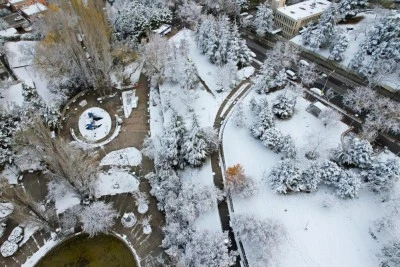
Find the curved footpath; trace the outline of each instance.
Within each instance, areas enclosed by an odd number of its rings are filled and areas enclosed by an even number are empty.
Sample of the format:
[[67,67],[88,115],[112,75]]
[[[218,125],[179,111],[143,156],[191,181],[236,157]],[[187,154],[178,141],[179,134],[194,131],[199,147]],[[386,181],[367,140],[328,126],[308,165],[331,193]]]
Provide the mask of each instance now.
[[[230,113],[237,101],[247,93],[251,86],[248,78],[237,85],[229,94],[225,99],[219,108],[214,121],[214,128],[217,130],[220,137],[219,151],[215,152],[211,155],[211,164],[214,177],[214,183],[220,190],[224,190],[224,180],[222,171],[225,170],[225,164],[224,160],[222,139],[223,131],[223,125],[226,115]],[[230,197],[225,197],[218,205],[218,209],[221,225],[223,231],[228,231],[231,242],[232,242],[230,250],[238,251],[238,243],[240,248],[240,255],[236,259],[235,266],[239,267],[242,266],[248,267],[248,264],[243,247],[240,241],[237,243],[232,227],[231,229],[230,222],[231,212],[233,212],[233,206]]]

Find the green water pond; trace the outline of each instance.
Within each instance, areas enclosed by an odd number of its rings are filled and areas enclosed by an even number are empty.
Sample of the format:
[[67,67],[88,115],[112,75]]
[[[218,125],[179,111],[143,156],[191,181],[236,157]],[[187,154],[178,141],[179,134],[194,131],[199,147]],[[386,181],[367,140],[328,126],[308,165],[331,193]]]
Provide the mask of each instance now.
[[72,238],[62,243],[47,253],[43,259],[34,266],[39,267],[137,267],[135,259],[130,250],[122,241],[115,237],[108,235],[101,235],[90,238],[85,235],[81,235]]

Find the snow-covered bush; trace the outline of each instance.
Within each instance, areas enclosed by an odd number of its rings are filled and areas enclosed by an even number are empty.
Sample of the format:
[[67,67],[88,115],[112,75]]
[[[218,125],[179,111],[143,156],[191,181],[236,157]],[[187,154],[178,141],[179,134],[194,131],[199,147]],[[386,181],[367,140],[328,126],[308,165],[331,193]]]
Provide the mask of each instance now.
[[99,201],[97,201],[84,208],[80,214],[80,220],[82,224],[83,231],[91,236],[91,237],[98,234],[103,233],[107,233],[110,228],[114,225],[114,219],[118,214],[113,208],[111,203],[106,203]]
[[293,115],[296,103],[296,96],[288,93],[283,93],[278,96],[275,100],[272,107],[272,111],[277,117],[281,119],[285,119],[289,118]]
[[277,193],[286,194],[290,192],[295,192],[300,191],[302,179],[301,174],[300,167],[298,162],[292,159],[284,159],[277,164],[272,170],[269,176],[271,186],[273,190]]
[[382,249],[382,253],[383,261],[381,266],[387,267],[391,267],[400,266],[400,240],[392,240],[386,244],[385,245]]
[[274,117],[270,109],[266,104],[262,109],[260,113],[258,115],[256,121],[250,128],[252,135],[256,138],[260,138],[264,135],[265,131],[269,129],[274,127],[275,123],[274,122]]
[[152,230],[150,223],[151,217],[152,216],[147,216],[143,218],[142,219],[140,222],[141,226],[142,224],[143,229],[143,233],[147,235],[151,234]]
[[134,213],[130,212],[131,213],[125,213],[121,218],[121,224],[126,228],[130,228],[134,226],[137,221],[136,216],[135,217]]
[[342,198],[353,198],[357,196],[359,188],[361,187],[361,180],[359,176],[355,173],[352,171],[342,171],[338,181],[335,185],[337,189],[336,193]]
[[263,134],[260,138],[264,146],[268,147],[276,153],[282,152],[281,151],[284,145],[283,143],[284,139],[283,135],[280,131],[275,128],[270,128],[265,130]]
[[24,229],[21,227],[18,226],[13,229],[8,238],[8,241],[14,243],[18,243],[23,240],[24,234]]
[[235,215],[231,221],[233,229],[241,241],[256,248],[251,253],[247,254],[251,263],[257,264],[254,266],[268,266],[272,265],[278,257],[279,259],[280,246],[286,235],[286,230],[280,222],[269,219],[256,219],[255,216],[247,215]]
[[400,177],[400,164],[398,159],[391,159],[383,160],[378,158],[373,161],[368,169],[363,174],[369,186],[373,191],[378,192],[388,191],[392,189],[395,183],[399,181]]
[[302,191],[313,192],[317,190],[318,186],[321,181],[321,172],[322,174],[321,165],[318,163],[312,163],[307,169],[302,172],[302,177],[301,186],[300,186]]
[[5,240],[7,241],[4,241],[0,249],[0,251],[3,257],[8,257],[14,255],[17,251],[19,247],[18,246],[16,243],[12,242]]
[[242,197],[249,197],[253,195],[256,190],[255,182],[250,176],[245,175],[243,167],[239,164],[236,164],[227,168],[225,174],[225,189],[228,194],[236,194]]
[[327,185],[335,185],[339,179],[340,176],[342,171],[340,167],[334,162],[327,160],[326,160],[320,163],[320,176],[321,182],[322,182]]
[[335,160],[336,160],[341,164],[349,165],[358,167],[365,168],[369,166],[371,162],[371,158],[373,151],[372,147],[368,141],[360,139],[356,137],[349,137],[351,138],[346,138],[341,147],[338,148],[334,153]]
[[213,266],[231,266],[235,261],[236,252],[229,252],[228,248],[230,245],[229,237],[227,232],[210,232],[206,230],[193,232],[186,245],[184,253],[180,253],[174,257],[178,262],[177,266],[190,266],[194,267]]
[[133,192],[133,194],[135,197],[135,205],[137,206],[139,214],[143,214],[147,212],[149,207],[148,208],[149,201],[146,194],[144,192],[136,191],[137,192]]

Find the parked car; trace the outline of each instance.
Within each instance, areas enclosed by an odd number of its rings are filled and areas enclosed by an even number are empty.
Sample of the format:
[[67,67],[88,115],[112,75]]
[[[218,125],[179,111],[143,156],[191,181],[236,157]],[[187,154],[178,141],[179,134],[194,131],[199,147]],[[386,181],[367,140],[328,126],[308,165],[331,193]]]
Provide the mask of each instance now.
[[295,81],[297,80],[297,76],[295,72],[292,70],[288,69],[287,71],[286,69],[286,74],[288,79]]
[[301,59],[300,61],[299,59],[299,64],[309,67],[309,63],[305,60]]
[[310,88],[310,92],[311,91],[316,94],[320,96],[323,96],[324,94],[322,90],[318,88]]

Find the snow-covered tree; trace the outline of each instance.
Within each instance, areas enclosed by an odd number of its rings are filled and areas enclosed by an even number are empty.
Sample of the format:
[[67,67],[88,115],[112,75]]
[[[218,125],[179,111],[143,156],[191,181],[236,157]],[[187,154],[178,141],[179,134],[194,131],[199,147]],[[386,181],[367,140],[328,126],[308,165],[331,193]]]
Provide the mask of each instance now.
[[324,162],[319,163],[320,169],[320,173],[319,173],[321,181],[325,184],[328,185],[335,185],[339,179],[340,176],[342,172],[341,168],[334,162],[328,160],[322,161]]
[[139,213],[142,214],[146,213],[148,211],[148,207],[149,201],[146,194],[144,192],[136,191],[132,193],[134,194],[135,200],[135,205],[137,206],[138,210]]
[[35,88],[22,84],[22,94],[24,98],[24,101],[27,105],[26,109],[30,111],[35,113],[39,113],[43,121],[49,128],[54,129],[58,127],[60,120],[60,115],[58,110],[55,106],[46,104]]
[[305,45],[309,45],[313,36],[314,27],[312,22],[310,21],[307,25],[307,26],[305,30],[302,34],[301,39],[303,44]]
[[331,108],[328,108],[323,110],[319,113],[318,117],[324,125],[326,127],[330,127],[335,126],[340,120],[341,122],[342,117],[341,113]]
[[290,135],[287,135],[283,137],[282,140],[283,145],[281,151],[285,158],[296,159],[297,157],[297,149],[295,143],[293,139]]
[[11,112],[0,109],[0,165],[2,166],[8,163],[12,163],[14,158],[15,152],[13,149],[14,145],[14,141],[15,141],[13,137],[20,127],[21,123],[21,119],[22,115],[20,111],[14,110]]
[[219,66],[217,72],[215,73],[216,77],[215,78],[218,92],[219,91],[230,91],[234,86],[236,82],[237,76],[237,68],[235,63],[229,60],[226,64]]
[[180,18],[184,24],[185,25],[189,27],[194,27],[200,18],[201,14],[201,6],[198,5],[195,1],[191,0],[184,0],[182,4],[180,5],[179,5],[177,13],[178,18]]
[[320,163],[316,162],[317,163],[312,163],[307,169],[302,172],[302,176],[301,189],[302,191],[313,192],[317,190],[318,186],[321,181],[321,175],[322,171]]
[[233,230],[237,235],[240,240],[246,244],[250,244],[257,248],[254,252],[247,255],[252,263],[257,264],[254,266],[268,266],[273,265],[279,257],[280,247],[286,236],[286,230],[280,222],[269,219],[258,219],[254,216],[246,215],[235,215],[231,220]]
[[5,30],[9,28],[9,24],[3,19],[1,17],[0,22],[0,31],[1,31]]
[[270,182],[272,188],[276,193],[285,194],[292,192],[296,192],[301,190],[301,186],[302,180],[301,174],[300,167],[298,162],[292,159],[284,159],[277,164],[272,170],[269,176]]
[[360,0],[342,0],[338,2],[337,7],[337,17],[341,20],[356,16],[360,11],[359,9],[365,7],[367,2],[368,1]]
[[400,240],[395,238],[394,239],[385,244],[383,248],[382,249],[382,255],[384,262],[383,260],[382,266],[388,267],[392,267],[399,266],[400,264]]
[[88,206],[84,207],[80,215],[80,220],[82,224],[82,228],[84,232],[90,234],[88,235],[92,237],[98,234],[103,233],[107,233],[114,224],[114,220],[118,214],[113,208],[111,203],[105,204],[107,203],[100,201],[96,201],[98,202],[94,202]]
[[252,134],[255,138],[261,138],[266,130],[267,130],[274,127],[274,117],[270,109],[267,104],[266,102],[265,105],[260,112],[257,117],[256,122],[252,125],[250,129]]
[[273,114],[275,114],[278,118],[283,119],[287,119],[291,117],[293,115],[297,99],[296,95],[286,92],[277,96],[273,103],[272,110]]
[[345,171],[342,171],[338,181],[335,185],[337,187],[337,191],[336,193],[342,198],[354,198],[357,196],[359,188],[361,187],[361,180],[359,176],[354,172],[349,170]]
[[345,52],[348,45],[348,41],[347,37],[345,33],[340,33],[342,34],[338,34],[336,38],[333,40],[332,41],[333,43],[331,47],[330,52],[329,59],[337,61],[339,61],[343,60],[343,58],[344,52]]
[[244,111],[243,102],[241,101],[236,105],[235,109],[234,116],[235,125],[236,123],[237,127],[243,127],[245,124],[245,115]]
[[184,252],[179,254],[176,258],[174,257],[177,261],[177,266],[181,267],[186,266],[200,267],[205,266],[231,266],[233,263],[234,265],[236,253],[232,251],[230,253],[228,249],[230,245],[229,237],[228,236],[228,232],[210,232],[206,230],[201,231],[196,231],[191,234],[190,238],[186,244]]
[[263,36],[264,36],[266,32],[270,32],[272,29],[274,22],[274,17],[273,12],[269,5],[267,3],[263,3],[257,6],[257,11],[255,17],[253,21],[253,26],[255,29],[258,35]]
[[334,34],[334,27],[336,23],[336,5],[338,4],[332,3],[323,13],[319,19],[317,24],[317,28],[313,34],[312,41],[310,42],[310,46],[314,48],[327,47],[330,43]]
[[189,132],[184,138],[182,146],[182,154],[184,158],[191,166],[196,167],[201,166],[207,157],[208,153],[209,153],[207,143],[203,134],[199,126],[198,120],[195,114],[192,117],[192,124]]
[[371,162],[371,158],[373,150],[369,142],[365,140],[362,140],[356,137],[349,137],[351,138],[346,138],[341,147],[334,152],[334,156],[337,161],[341,164],[345,164],[363,168],[365,168],[369,166]]
[[195,65],[190,59],[185,59],[182,68],[183,75],[181,79],[181,88],[185,90],[191,90],[196,89],[197,86],[199,82],[199,80],[196,66]]
[[154,1],[134,0],[121,6],[116,6],[112,9],[110,14],[113,28],[115,32],[115,36],[120,40],[128,39],[136,39],[142,36],[146,30],[150,29],[155,26],[164,23],[169,23],[172,18],[172,13],[165,5],[161,5],[159,1]]
[[[268,93],[270,89],[274,87],[274,84],[272,83],[274,74],[274,70],[272,66],[271,67],[269,63],[264,62],[259,72],[256,76],[253,82],[253,87],[256,92],[260,94],[264,93]],[[286,75],[285,73],[285,77],[286,79]]]
[[310,86],[315,83],[315,82],[318,78],[319,75],[318,74],[316,67],[314,63],[309,63],[308,65],[304,64],[299,64],[298,67],[298,76],[299,76],[301,80],[301,84],[303,84],[307,86]]
[[144,139],[143,144],[143,148],[141,149],[141,153],[145,156],[149,158],[154,160],[157,152],[156,151],[155,143],[157,138],[156,137],[146,136]]
[[364,175],[369,187],[375,192],[379,192],[390,191],[393,187],[396,182],[400,180],[400,164],[399,160],[395,159],[389,159],[385,160],[378,158],[373,161],[370,166],[366,171]]
[[239,164],[236,164],[227,168],[225,174],[225,189],[228,194],[234,194],[238,195],[242,197],[248,197],[253,195],[256,191],[255,184],[254,180],[249,176],[245,175],[243,167]]
[[153,85],[158,84],[162,82],[163,75],[171,49],[169,42],[163,37],[157,34],[149,35],[149,41],[141,46],[139,50],[139,56],[141,61],[144,62],[144,71],[151,79]]
[[268,147],[276,153],[277,153],[281,152],[284,145],[283,142],[284,138],[282,133],[278,130],[275,128],[269,128],[265,130],[260,138],[264,146]]

